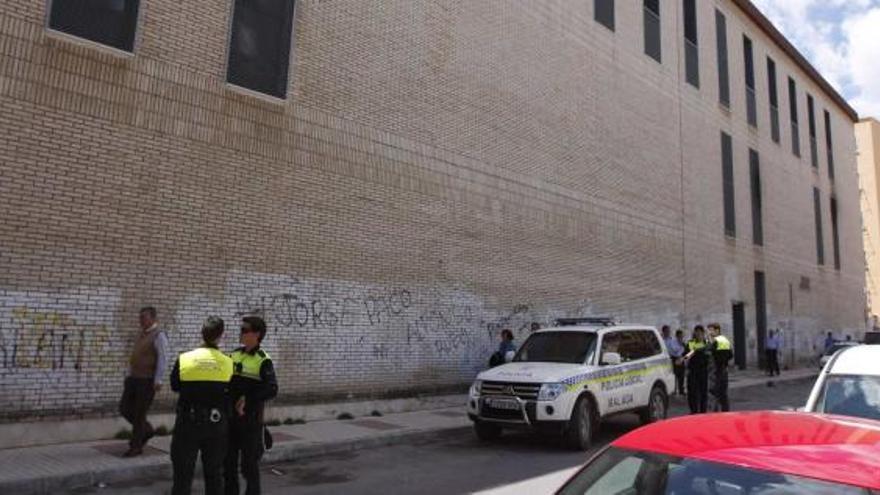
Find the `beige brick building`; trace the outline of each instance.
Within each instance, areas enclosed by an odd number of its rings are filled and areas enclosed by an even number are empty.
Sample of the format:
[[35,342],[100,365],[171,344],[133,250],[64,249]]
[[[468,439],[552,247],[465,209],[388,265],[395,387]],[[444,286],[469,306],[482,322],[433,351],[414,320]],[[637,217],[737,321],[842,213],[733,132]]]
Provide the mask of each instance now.
[[863,220],[863,233],[866,258],[866,281],[868,314],[872,325],[880,324],[877,320],[880,316],[880,267],[880,183],[878,179],[880,175],[880,122],[873,118],[864,118],[856,126],[856,139],[858,150],[858,156],[857,160],[861,193],[861,204]]
[[[241,31],[236,50],[229,50],[235,1],[111,0],[112,20],[135,11],[136,31],[116,37],[120,50],[77,38],[58,1],[0,2],[0,398],[0,419],[9,420],[114,413],[140,305],[156,304],[176,352],[198,343],[198,327],[207,314],[218,314],[229,322],[228,348],[234,346],[238,315],[263,313],[271,328],[265,347],[275,359],[284,401],[397,396],[461,388],[484,366],[502,327],[512,327],[521,342],[531,321],[549,324],[555,317],[597,314],[656,325],[720,321],[740,351],[740,364],[756,367],[764,329],[781,328],[785,334],[785,360],[810,356],[824,331],[853,332],[864,328],[864,266],[853,131],[856,114],[745,0],[702,0],[653,3],[618,1],[610,23],[602,0],[453,0],[302,0],[296,3],[290,56],[275,58],[279,85],[249,93],[228,83],[227,69],[260,71],[227,59],[229,53],[249,55],[248,35],[259,41],[264,30]],[[775,64],[780,135],[773,141],[767,57]],[[787,79],[795,84],[800,156],[793,154]],[[725,29],[729,100],[722,104],[718,34]],[[723,159],[722,132],[730,137],[731,161]],[[749,124],[747,95],[754,95],[754,126]],[[809,105],[814,109],[813,133],[808,132]],[[698,64],[699,88],[688,82]],[[745,71],[748,45],[755,70]],[[159,401],[168,406],[173,397],[166,389]]]

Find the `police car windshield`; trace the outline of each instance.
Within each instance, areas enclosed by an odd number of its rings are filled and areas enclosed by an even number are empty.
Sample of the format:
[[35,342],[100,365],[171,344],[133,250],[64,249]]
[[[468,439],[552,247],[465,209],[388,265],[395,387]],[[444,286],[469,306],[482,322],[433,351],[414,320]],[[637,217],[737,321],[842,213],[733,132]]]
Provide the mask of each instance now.
[[880,377],[876,376],[830,375],[825,383],[824,398],[821,412],[880,420]]
[[597,334],[590,332],[555,331],[546,331],[531,335],[519,350],[513,360],[515,362],[549,362],[583,364],[594,349]]

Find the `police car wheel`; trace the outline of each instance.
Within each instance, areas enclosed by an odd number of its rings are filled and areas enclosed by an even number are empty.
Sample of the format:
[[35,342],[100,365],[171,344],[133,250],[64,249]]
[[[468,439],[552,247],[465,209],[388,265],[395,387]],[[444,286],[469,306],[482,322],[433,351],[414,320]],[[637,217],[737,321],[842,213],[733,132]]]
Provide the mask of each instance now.
[[594,432],[596,420],[592,403],[588,396],[583,396],[578,399],[573,410],[566,433],[566,442],[572,449],[585,451],[590,449],[592,445],[592,437]]
[[653,423],[667,418],[668,399],[664,390],[658,386],[654,386],[649,397],[649,402],[647,407],[640,412],[641,422],[645,424]]
[[474,423],[474,430],[477,437],[482,441],[491,441],[496,440],[502,435],[502,428],[500,425],[478,421]]

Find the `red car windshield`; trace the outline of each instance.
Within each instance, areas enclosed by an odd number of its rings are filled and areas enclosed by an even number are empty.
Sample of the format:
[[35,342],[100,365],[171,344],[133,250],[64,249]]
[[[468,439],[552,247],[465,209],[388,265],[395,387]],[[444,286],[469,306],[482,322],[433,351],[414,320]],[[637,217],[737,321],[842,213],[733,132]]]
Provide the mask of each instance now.
[[783,474],[697,460],[620,449],[611,447],[573,477],[558,493],[564,495],[880,495],[872,490]]

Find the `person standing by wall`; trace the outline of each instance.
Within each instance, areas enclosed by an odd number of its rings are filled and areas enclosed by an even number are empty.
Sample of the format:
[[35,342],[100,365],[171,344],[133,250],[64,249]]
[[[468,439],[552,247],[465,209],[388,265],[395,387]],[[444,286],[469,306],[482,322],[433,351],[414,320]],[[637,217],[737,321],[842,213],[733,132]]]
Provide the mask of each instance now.
[[691,414],[706,413],[708,405],[708,373],[709,355],[703,326],[697,325],[694,330],[692,339],[688,341],[687,346],[688,352],[685,356],[688,374],[688,401]]
[[172,495],[190,495],[196,459],[201,454],[206,495],[224,495],[224,483],[223,468],[229,430],[229,417],[231,409],[229,401],[229,384],[233,374],[233,360],[217,349],[224,330],[223,319],[211,316],[205,322],[202,329],[203,345],[179,356],[173,367],[170,382],[172,390],[180,394],[176,409],[176,416],[170,451],[173,469]]
[[770,329],[765,344],[765,349],[769,376],[780,375],[780,370],[778,356],[781,342],[778,334],[778,330]]
[[156,309],[150,305],[139,310],[140,331],[137,336],[130,356],[128,374],[124,382],[124,388],[119,407],[121,415],[132,425],[132,436],[125,457],[132,457],[142,454],[144,446],[154,434],[154,429],[147,419],[147,414],[155,396],[162,386],[168,351],[168,340],[165,332],[159,328]]
[[675,393],[682,396],[684,392],[684,381],[685,369],[683,361],[683,357],[685,352],[685,348],[677,338],[671,336],[671,331],[669,325],[663,325],[661,332],[668,351],[672,360],[673,369],[676,379],[676,388]]
[[230,386],[230,400],[236,406],[230,422],[229,445],[225,462],[225,487],[227,495],[239,495],[239,468],[246,482],[246,495],[259,495],[261,491],[259,462],[264,452],[264,403],[277,395],[278,388],[273,363],[268,354],[259,347],[266,334],[266,325],[263,319],[255,316],[244,317],[241,326],[240,341],[242,345],[231,354],[234,367],[234,373]]
[[728,372],[729,362],[733,356],[731,343],[721,332],[721,328],[720,324],[716,323],[709,326],[710,340],[709,349],[711,353],[714,370],[714,380],[710,390],[715,399],[714,411],[730,411],[730,405],[728,392],[729,384],[729,376]]

